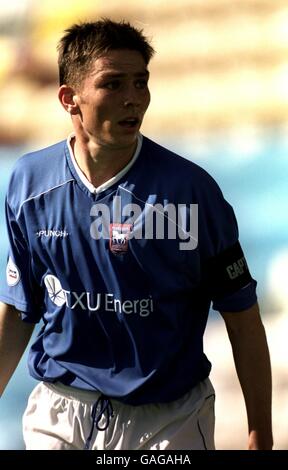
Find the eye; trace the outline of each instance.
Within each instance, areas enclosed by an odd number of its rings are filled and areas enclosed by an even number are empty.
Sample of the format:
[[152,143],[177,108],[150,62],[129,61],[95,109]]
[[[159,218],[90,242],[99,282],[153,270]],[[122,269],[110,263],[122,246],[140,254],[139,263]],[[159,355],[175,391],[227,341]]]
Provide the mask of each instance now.
[[115,90],[119,88],[120,84],[119,80],[114,80],[109,82],[108,82],[103,85],[103,87],[109,90]]
[[145,89],[147,87],[148,83],[149,82],[145,79],[140,79],[136,81],[135,86],[138,89]]

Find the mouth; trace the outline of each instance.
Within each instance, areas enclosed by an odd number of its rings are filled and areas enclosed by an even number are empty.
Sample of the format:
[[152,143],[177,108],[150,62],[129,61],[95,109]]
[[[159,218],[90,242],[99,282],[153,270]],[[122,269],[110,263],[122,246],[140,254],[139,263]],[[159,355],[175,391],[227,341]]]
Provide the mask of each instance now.
[[129,129],[135,129],[139,126],[140,122],[140,119],[137,117],[128,117],[118,122],[118,124],[122,127]]

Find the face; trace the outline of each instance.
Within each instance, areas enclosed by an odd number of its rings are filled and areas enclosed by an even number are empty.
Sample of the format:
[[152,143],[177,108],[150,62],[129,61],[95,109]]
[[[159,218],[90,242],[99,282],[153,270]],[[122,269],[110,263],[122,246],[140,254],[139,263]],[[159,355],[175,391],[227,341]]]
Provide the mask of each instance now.
[[84,138],[94,141],[97,145],[116,148],[128,148],[134,145],[145,113],[150,101],[150,95],[148,87],[149,74],[144,59],[138,51],[126,50],[114,50],[95,60],[92,68],[89,73],[84,79],[78,92],[74,98],[78,105],[80,113],[76,115],[78,130]]

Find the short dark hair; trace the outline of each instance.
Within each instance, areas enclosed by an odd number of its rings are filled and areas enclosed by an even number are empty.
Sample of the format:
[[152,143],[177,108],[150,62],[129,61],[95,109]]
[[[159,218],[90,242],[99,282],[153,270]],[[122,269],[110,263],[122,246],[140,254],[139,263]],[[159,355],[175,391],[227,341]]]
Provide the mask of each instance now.
[[117,49],[126,49],[139,51],[142,55],[147,66],[155,51],[141,31],[135,28],[128,22],[123,21],[117,22],[104,18],[98,21],[75,24],[65,30],[65,33],[58,43],[58,56],[59,78],[60,86],[64,84],[72,86],[79,86],[91,66],[93,61],[109,51]]

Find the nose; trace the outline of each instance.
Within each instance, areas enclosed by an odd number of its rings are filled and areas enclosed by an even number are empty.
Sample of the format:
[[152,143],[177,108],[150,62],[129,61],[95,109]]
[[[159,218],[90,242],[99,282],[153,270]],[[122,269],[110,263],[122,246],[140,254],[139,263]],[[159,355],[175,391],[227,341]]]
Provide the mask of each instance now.
[[124,107],[131,107],[129,106],[137,107],[141,104],[141,100],[140,96],[139,91],[135,86],[136,85],[132,84],[128,86],[127,86],[124,93],[123,100]]

